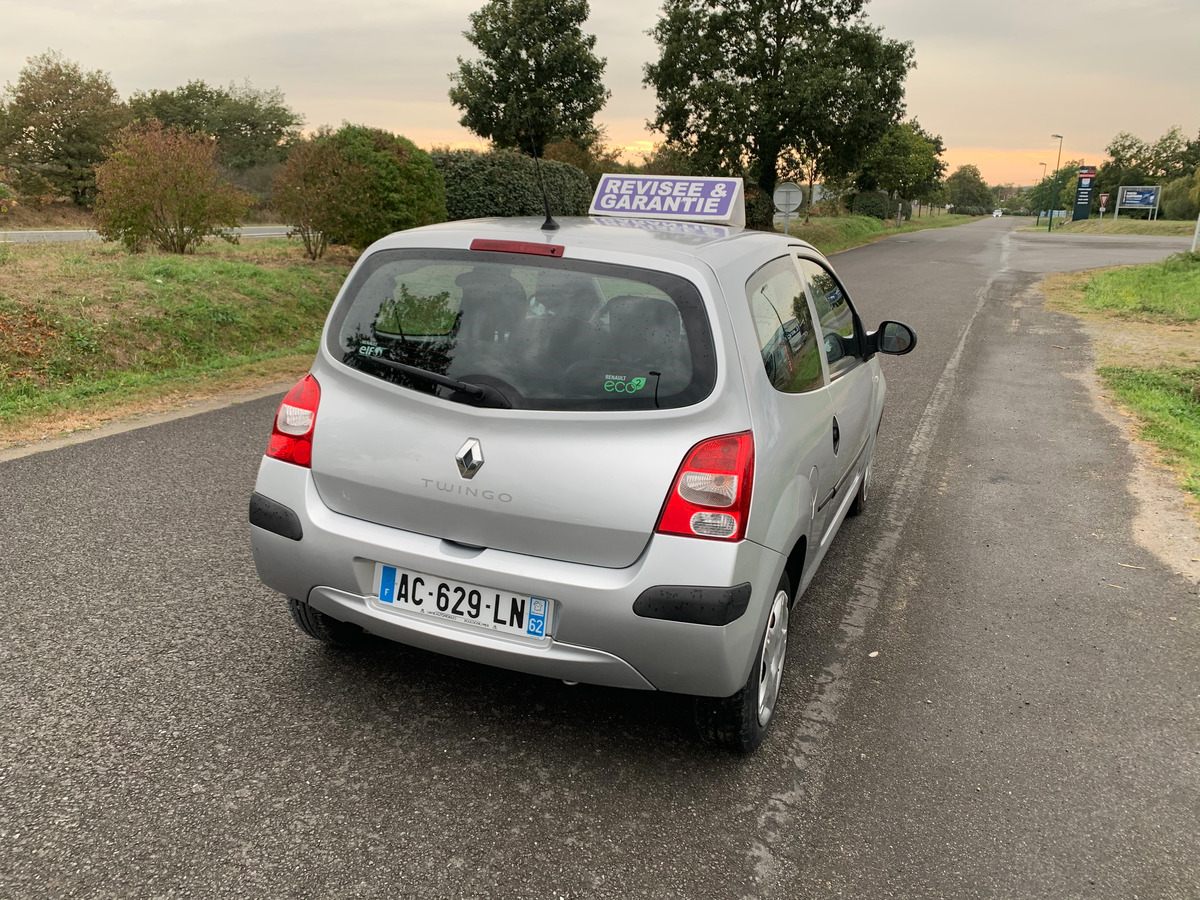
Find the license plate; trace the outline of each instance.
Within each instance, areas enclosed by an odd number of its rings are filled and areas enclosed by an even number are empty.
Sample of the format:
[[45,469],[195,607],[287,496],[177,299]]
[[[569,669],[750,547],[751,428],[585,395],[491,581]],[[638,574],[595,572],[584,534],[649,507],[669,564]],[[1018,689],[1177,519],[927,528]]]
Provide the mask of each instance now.
[[550,623],[551,603],[548,599],[506,592],[482,586],[454,581],[382,564],[376,564],[376,598],[381,608],[391,612],[418,614],[511,636],[541,641],[547,637]]

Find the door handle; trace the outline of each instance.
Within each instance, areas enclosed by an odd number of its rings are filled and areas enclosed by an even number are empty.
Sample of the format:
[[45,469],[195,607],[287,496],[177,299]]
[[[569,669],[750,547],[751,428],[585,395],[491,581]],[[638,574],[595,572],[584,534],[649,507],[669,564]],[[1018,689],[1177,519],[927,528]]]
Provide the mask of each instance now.
[[832,428],[833,447],[835,455],[838,453],[840,442],[840,427],[836,415],[833,419]]

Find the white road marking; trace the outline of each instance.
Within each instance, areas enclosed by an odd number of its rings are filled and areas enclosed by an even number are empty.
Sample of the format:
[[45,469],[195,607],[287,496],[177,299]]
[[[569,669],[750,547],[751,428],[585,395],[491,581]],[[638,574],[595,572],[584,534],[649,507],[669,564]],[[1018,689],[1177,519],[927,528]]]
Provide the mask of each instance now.
[[[821,751],[853,686],[845,661],[852,657],[887,585],[875,574],[865,574],[858,581],[848,609],[839,625],[839,633],[832,655],[837,658],[824,669],[802,713],[800,726],[791,737],[787,770],[780,776],[783,783],[791,782],[791,789],[774,794],[758,817],[759,840],[752,843],[749,852],[760,888],[773,881],[778,868],[772,847],[794,835],[798,813],[814,808],[823,786],[828,756]],[[977,303],[955,349],[941,375],[915,431],[906,456],[889,493],[881,537],[862,563],[863,573],[879,573],[894,556],[902,534],[924,484],[926,469],[945,411],[956,390],[957,374],[967,339],[997,280],[1009,271],[1010,234],[1003,235],[1000,266],[976,293]],[[777,732],[775,740],[785,737]]]

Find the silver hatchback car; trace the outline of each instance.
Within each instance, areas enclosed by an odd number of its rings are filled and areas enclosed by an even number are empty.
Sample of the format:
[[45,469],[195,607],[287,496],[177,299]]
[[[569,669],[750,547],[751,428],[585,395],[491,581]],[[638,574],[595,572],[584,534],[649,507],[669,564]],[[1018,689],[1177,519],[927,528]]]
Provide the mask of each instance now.
[[355,265],[332,307],[312,371],[283,398],[249,508],[254,559],[262,582],[287,596],[296,625],[318,640],[350,645],[365,632],[452,656],[564,681],[694,694],[701,736],[741,752],[758,747],[772,722],[786,653],[789,610],[811,579],[842,521],[866,504],[886,385],[875,354],[909,352],[917,339],[909,327],[891,321],[868,333],[825,257],[799,240],[737,227],[649,218],[567,218],[552,232],[527,219],[465,221],[396,233],[370,247]]

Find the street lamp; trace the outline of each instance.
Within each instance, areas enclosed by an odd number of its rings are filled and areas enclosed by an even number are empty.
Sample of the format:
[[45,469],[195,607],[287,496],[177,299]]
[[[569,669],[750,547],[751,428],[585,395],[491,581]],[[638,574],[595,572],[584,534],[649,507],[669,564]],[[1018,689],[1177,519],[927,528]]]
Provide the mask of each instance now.
[[[1046,167],[1047,165],[1044,161],[1038,164],[1042,167],[1042,175],[1041,180],[1039,183],[1039,187],[1046,179]],[[1040,208],[1041,204],[1039,199],[1038,206],[1037,221],[1034,227],[1040,226]]]
[[1057,194],[1058,178],[1061,161],[1061,157],[1063,136],[1059,134],[1051,134],[1052,139],[1057,138],[1059,141],[1058,156],[1056,164],[1056,172],[1053,186],[1052,199],[1050,210],[1050,217],[1048,225],[1048,233],[1052,230],[1053,220],[1053,214],[1057,201]]

